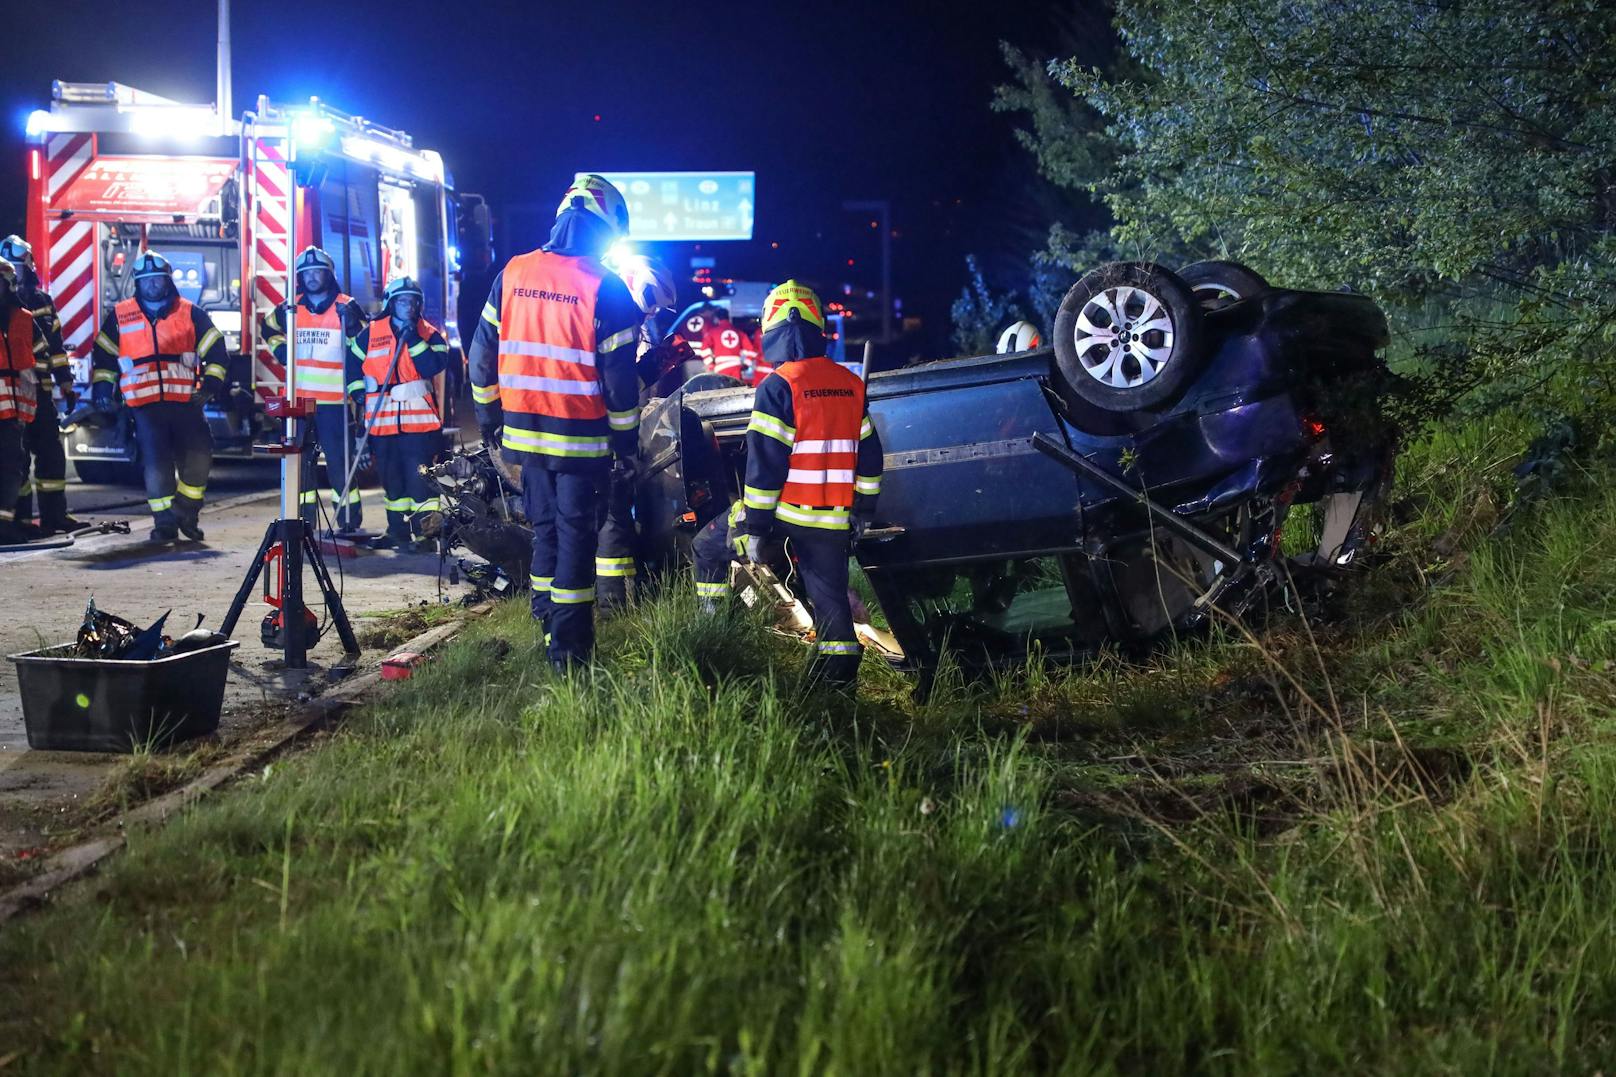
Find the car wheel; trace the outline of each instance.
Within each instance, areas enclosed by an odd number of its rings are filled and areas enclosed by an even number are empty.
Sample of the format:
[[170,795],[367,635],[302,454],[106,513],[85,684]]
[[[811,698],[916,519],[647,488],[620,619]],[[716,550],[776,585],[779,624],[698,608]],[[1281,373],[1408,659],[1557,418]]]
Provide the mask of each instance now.
[[1237,262],[1225,260],[1208,260],[1189,264],[1178,271],[1179,277],[1190,286],[1198,302],[1204,310],[1215,310],[1269,291],[1271,286],[1260,274]]
[[1083,276],[1066,294],[1057,311],[1054,342],[1057,366],[1066,392],[1107,411],[1124,412],[1155,405],[1175,395],[1187,382],[1200,358],[1201,312],[1189,287],[1175,274],[1159,265],[1140,263],[1108,263]]

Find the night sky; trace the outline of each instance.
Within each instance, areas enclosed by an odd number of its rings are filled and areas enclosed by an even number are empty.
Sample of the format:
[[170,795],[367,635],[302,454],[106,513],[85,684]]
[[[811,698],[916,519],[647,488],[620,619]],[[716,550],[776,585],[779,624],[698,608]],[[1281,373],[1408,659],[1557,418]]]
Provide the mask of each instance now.
[[[844,278],[872,286],[878,281],[877,242],[866,217],[840,210],[843,199],[892,199],[894,210],[894,285],[908,312],[924,314],[938,347],[946,334],[947,306],[963,284],[965,252],[1006,254],[1005,209],[1036,181],[1029,157],[1013,143],[1013,119],[988,110],[993,86],[1007,77],[997,43],[1003,38],[1036,53],[1052,53],[1058,12],[1078,3],[832,3],[811,5],[596,3],[270,3],[236,0],[233,15],[234,96],[238,112],[262,93],[287,104],[316,94],[337,107],[413,133],[417,145],[440,150],[460,189],[485,194],[502,224],[523,220],[517,206],[554,203],[575,170],[755,170],[758,174],[757,226],[752,243],[706,244],[722,275],[774,279],[797,274],[832,288]],[[23,230],[23,124],[29,109],[48,107],[50,80],[119,81],[184,102],[213,100],[215,5],[211,0],[113,5],[57,1],[45,17],[27,17],[0,74],[0,155],[9,179],[0,189],[0,229]],[[501,227],[501,258],[536,241]],[[681,268],[688,249],[651,249]]]

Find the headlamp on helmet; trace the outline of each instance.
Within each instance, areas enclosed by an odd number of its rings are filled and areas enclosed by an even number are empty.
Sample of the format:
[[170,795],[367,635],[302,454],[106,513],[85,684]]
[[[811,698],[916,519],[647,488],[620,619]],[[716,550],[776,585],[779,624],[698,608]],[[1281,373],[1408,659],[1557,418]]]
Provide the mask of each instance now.
[[623,260],[620,271],[620,275],[634,300],[644,314],[650,315],[660,309],[673,307],[677,300],[676,285],[672,274],[660,260],[641,255],[632,255]]

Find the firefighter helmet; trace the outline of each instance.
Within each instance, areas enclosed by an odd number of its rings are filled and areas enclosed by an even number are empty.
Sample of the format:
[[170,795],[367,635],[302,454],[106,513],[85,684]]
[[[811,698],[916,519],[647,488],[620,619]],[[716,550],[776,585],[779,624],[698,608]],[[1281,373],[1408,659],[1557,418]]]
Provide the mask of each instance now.
[[334,274],[335,266],[334,260],[328,252],[316,246],[310,245],[301,252],[295,265],[294,272],[299,274],[307,270],[316,269],[324,269]]
[[27,266],[30,270],[35,266],[31,246],[19,235],[13,234],[0,241],[0,258],[11,263],[15,267]]
[[645,314],[649,315],[662,308],[671,308],[677,302],[676,285],[672,274],[660,260],[636,254],[623,260],[621,276],[635,302]]
[[1025,320],[1019,320],[1007,327],[999,337],[996,350],[999,355],[1033,350],[1041,346],[1041,336],[1036,326]]
[[151,277],[162,276],[172,279],[172,266],[165,257],[154,251],[147,250],[142,252],[136,260],[132,279],[137,282],[143,279]]
[[581,208],[597,216],[607,224],[619,235],[627,235],[629,228],[629,217],[627,205],[620,191],[611,183],[599,175],[581,173],[576,175],[572,184],[564,194],[557,211],[557,216],[570,208]]
[[790,320],[793,314],[822,331],[826,326],[820,299],[812,290],[794,280],[789,280],[773,289],[765,300],[761,331],[766,332]]

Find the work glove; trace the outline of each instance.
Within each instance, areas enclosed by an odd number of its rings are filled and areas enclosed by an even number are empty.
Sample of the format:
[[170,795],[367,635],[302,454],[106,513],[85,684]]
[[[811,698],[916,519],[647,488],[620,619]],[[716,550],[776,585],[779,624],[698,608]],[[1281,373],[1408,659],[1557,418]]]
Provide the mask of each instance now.
[[742,534],[733,539],[733,546],[739,558],[754,564],[767,565],[778,560],[782,551],[780,542],[772,537],[749,534]]
[[213,400],[213,389],[204,383],[192,393],[188,402],[195,405],[205,405]]
[[613,458],[610,476],[613,484],[633,485],[639,472],[639,461],[637,455],[620,455]]
[[69,414],[76,410],[80,397],[78,393],[70,386],[61,388],[61,392],[63,407],[63,412]]
[[484,446],[490,450],[495,450],[501,447],[502,426],[496,424],[484,424],[479,426],[479,430]]
[[92,404],[96,410],[105,414],[110,414],[116,411],[117,407],[116,398],[116,388],[113,382],[101,381],[93,384],[91,391]]
[[850,517],[851,536],[854,543],[858,542],[870,527],[872,523],[871,516],[861,513],[855,513]]

